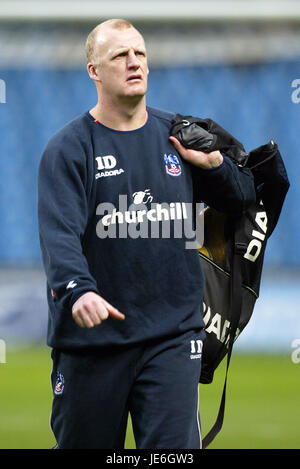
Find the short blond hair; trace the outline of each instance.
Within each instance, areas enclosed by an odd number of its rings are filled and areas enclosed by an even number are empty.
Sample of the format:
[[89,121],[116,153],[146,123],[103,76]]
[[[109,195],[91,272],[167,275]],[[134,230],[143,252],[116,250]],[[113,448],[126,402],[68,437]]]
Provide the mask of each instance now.
[[98,33],[104,26],[108,26],[114,29],[122,30],[134,27],[130,22],[124,19],[109,19],[97,25],[89,34],[87,38],[85,47],[86,53],[87,63],[95,61],[94,52],[96,40]]

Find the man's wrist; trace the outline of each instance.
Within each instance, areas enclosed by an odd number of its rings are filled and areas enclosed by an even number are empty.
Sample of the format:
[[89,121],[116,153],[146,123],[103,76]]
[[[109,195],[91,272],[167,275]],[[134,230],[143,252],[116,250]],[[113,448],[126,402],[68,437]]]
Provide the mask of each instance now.
[[200,168],[204,170],[208,170],[217,168],[222,165],[224,159],[220,151],[215,151],[210,154],[210,158],[207,164],[205,165],[201,165]]
[[223,167],[225,163],[225,160],[224,155],[222,155],[219,151],[220,155],[216,155],[218,156],[208,164],[204,165],[197,165],[198,169],[200,169],[200,171],[205,171],[203,172],[210,171],[217,171],[218,169]]

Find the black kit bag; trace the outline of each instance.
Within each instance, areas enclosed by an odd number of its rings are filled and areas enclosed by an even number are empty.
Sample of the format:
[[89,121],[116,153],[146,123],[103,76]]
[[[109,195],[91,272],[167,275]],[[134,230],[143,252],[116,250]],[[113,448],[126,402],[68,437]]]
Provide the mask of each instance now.
[[275,228],[289,187],[289,182],[283,161],[276,144],[272,141],[247,153],[241,143],[211,119],[203,119],[177,114],[174,118],[171,132],[185,147],[208,152],[219,150],[227,155],[237,166],[249,168],[253,175],[257,197],[256,201],[242,216],[234,218],[209,207],[205,208],[201,214],[204,219],[204,243],[198,250],[206,282],[203,300],[204,305],[204,320],[206,327],[206,339],[203,346],[200,383],[212,383],[214,372],[221,362],[227,356],[225,379],[219,412],[215,424],[203,440],[203,448],[207,447],[222,428],[225,408],[227,377],[234,341],[246,326],[251,318],[259,293],[264,257],[267,241]]

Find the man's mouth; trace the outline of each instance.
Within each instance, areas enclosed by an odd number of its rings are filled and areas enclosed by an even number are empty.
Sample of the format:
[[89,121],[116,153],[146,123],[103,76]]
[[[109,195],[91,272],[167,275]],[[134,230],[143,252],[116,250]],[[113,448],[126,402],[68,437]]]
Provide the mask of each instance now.
[[131,81],[129,82],[138,81],[142,80],[142,78],[141,74],[136,74],[129,76],[126,81]]

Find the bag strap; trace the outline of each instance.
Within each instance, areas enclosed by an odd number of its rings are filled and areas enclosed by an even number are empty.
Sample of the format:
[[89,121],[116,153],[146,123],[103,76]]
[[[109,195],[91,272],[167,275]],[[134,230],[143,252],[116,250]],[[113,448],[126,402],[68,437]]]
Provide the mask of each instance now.
[[[212,428],[204,438],[202,442],[202,448],[205,449],[214,439],[221,429],[223,424],[225,409],[226,391],[228,372],[231,358],[233,346],[241,315],[242,307],[242,272],[241,253],[244,252],[243,246],[235,242],[235,236],[233,236],[233,245],[231,269],[230,290],[230,296],[229,307],[231,322],[229,333],[226,372],[221,401],[216,421]],[[227,343],[226,339],[223,343]]]

